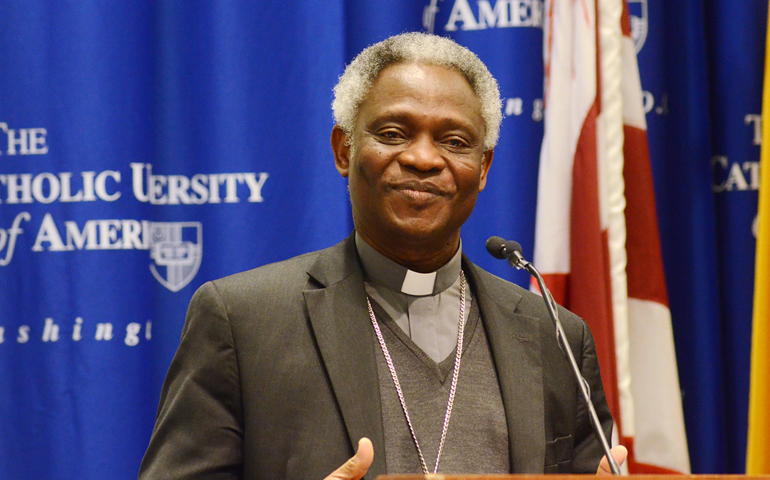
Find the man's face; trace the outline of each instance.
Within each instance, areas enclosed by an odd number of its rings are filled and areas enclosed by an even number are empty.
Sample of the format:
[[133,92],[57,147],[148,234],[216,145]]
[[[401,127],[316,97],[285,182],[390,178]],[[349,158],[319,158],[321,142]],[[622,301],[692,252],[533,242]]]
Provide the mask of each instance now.
[[359,234],[376,247],[424,245],[436,249],[456,248],[459,242],[459,229],[473,211],[478,193],[485,187],[487,173],[492,159],[492,151],[484,152],[485,123],[481,115],[480,101],[463,75],[443,67],[417,64],[394,64],[381,71],[360,108],[353,136],[353,149],[345,147],[345,135],[337,128],[332,137],[337,167],[343,176],[348,177],[354,221]]

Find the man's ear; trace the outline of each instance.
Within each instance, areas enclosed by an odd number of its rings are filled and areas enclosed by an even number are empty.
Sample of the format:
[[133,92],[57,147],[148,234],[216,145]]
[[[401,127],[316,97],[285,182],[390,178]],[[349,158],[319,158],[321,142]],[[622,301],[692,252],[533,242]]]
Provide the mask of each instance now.
[[335,125],[331,134],[331,147],[333,151],[335,159],[335,166],[339,173],[344,177],[348,176],[350,165],[350,154],[351,148],[349,142],[348,137],[339,125]]
[[494,149],[491,149],[483,153],[482,158],[482,163],[480,173],[479,193],[485,188],[488,173],[493,159]]

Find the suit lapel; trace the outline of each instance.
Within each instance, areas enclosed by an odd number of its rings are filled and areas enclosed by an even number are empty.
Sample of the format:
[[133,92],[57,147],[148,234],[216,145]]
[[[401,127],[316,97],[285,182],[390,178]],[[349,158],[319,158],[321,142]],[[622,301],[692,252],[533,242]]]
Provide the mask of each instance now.
[[385,449],[378,376],[371,327],[368,319],[363,277],[352,237],[337,246],[322,253],[315,264],[308,271],[309,275],[319,283],[319,288],[313,288],[303,291],[311,324],[354,451],[360,438],[365,436],[372,440],[374,447],[374,461],[365,478],[372,478],[385,473]]
[[534,318],[516,313],[515,309],[521,298],[506,282],[480,270],[465,258],[464,266],[475,292],[494,361],[504,405],[508,430],[511,465],[513,473],[542,473],[545,459],[544,440],[544,403],[539,321]]

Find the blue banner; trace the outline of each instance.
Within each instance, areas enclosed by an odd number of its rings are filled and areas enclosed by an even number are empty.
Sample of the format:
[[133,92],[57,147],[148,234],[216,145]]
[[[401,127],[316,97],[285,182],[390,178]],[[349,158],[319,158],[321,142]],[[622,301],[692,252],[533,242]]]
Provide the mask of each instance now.
[[[287,2],[134,2],[130,4],[72,3],[32,0],[0,6],[0,291],[0,478],[81,479],[134,478],[153,426],[161,384],[178,343],[186,308],[194,290],[206,281],[337,243],[352,231],[345,180],[335,171],[330,146],[332,89],[347,62],[364,47],[398,32],[423,30],[449,36],[476,52],[499,80],[505,116],[487,187],[463,230],[463,249],[482,267],[525,286],[529,278],[488,256],[483,243],[492,234],[516,239],[532,255],[538,162],[543,129],[543,0],[464,0]],[[763,40],[767,5],[746,0],[722,5],[717,2],[630,0],[645,97],[664,255],[694,473],[741,472],[745,453],[746,404],[758,156],[756,137],[761,91]]]
[[666,2],[639,0],[629,2],[641,42],[636,42],[646,106],[660,227],[693,473],[743,473],[746,449],[750,339],[758,181],[759,133],[767,3],[743,1],[730,3],[690,1]]
[[259,2],[150,2],[123,4],[37,2],[5,3],[0,7],[0,42],[3,46],[0,109],[0,392],[0,478],[80,479],[135,478],[152,429],[162,380],[178,342],[189,297],[202,282],[336,243],[351,231],[345,182],[334,169],[329,144],[331,90],[345,62],[341,4],[318,10],[314,2],[294,2],[291,9],[277,8],[268,13]]
[[693,473],[725,472],[727,466],[723,351],[721,331],[720,288],[717,271],[716,216],[709,164],[711,125],[703,2],[686,0],[682,2],[637,2],[628,4],[632,14],[636,16],[638,57],[648,123],[648,135],[655,182],[661,240],[674,333],[691,464]]

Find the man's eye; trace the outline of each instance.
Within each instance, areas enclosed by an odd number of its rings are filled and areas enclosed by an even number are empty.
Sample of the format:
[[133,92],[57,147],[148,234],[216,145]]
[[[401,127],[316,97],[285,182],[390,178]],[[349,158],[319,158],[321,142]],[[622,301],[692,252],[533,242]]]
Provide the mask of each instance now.
[[380,135],[384,138],[390,140],[396,140],[402,138],[402,136],[400,132],[393,130],[389,130],[382,132]]
[[458,138],[452,138],[447,141],[447,142],[451,147],[458,148],[464,148],[468,147],[468,143],[466,142],[462,139]]

